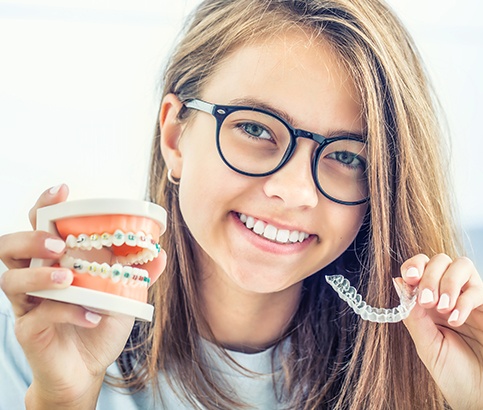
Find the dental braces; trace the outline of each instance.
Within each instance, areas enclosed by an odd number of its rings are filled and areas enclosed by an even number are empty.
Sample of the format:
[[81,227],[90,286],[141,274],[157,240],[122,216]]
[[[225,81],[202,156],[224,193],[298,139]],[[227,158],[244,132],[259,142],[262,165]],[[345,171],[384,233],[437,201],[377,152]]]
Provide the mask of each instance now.
[[326,280],[337,293],[339,297],[351,307],[355,313],[365,320],[378,323],[395,323],[407,318],[416,303],[417,289],[411,290],[407,287],[401,289],[395,284],[396,289],[400,299],[400,303],[397,307],[389,309],[383,308],[375,308],[367,304],[362,297],[357,291],[343,275],[324,276]]
[[100,250],[104,247],[121,246],[125,244],[132,247],[139,247],[143,249],[141,252],[124,256],[118,256],[117,258],[120,264],[143,264],[151,261],[158,256],[160,249],[160,245],[154,241],[151,235],[146,235],[142,232],[135,234],[131,232],[125,233],[121,230],[117,230],[112,234],[107,233],[99,234],[95,233],[90,235],[85,234],[81,234],[77,237],[73,235],[68,235],[66,239],[66,244],[69,249],[79,249],[88,251],[94,249]]
[[60,260],[60,266],[66,268],[73,270],[80,274],[89,274],[92,276],[98,276],[105,279],[110,278],[115,283],[120,283],[131,286],[138,287],[138,286],[149,287],[151,281],[148,272],[145,270],[128,266],[123,266],[119,263],[116,263],[111,266],[107,263],[100,264],[96,262],[89,262],[79,258],[75,258],[64,254]]

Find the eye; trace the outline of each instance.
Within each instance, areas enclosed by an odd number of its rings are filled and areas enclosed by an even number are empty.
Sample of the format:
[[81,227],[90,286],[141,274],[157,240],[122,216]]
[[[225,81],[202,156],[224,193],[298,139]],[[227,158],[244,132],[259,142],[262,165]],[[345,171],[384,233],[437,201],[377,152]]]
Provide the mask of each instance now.
[[342,164],[351,168],[356,168],[360,167],[365,168],[365,161],[356,154],[348,151],[336,151],[329,154],[328,158],[334,159]]
[[260,124],[256,123],[241,123],[237,126],[240,128],[250,137],[256,138],[257,139],[261,139],[270,140],[273,138],[272,137],[270,133],[265,127]]

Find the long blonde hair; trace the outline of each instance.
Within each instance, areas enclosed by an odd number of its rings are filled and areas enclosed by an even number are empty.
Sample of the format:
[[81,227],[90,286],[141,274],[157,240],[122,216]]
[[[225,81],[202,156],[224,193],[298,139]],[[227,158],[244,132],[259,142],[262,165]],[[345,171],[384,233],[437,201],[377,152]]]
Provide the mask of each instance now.
[[[369,158],[370,208],[367,218],[354,244],[334,263],[305,280],[300,306],[289,329],[290,347],[283,355],[284,383],[280,396],[290,409],[438,409],[444,407],[444,400],[417,356],[411,340],[402,324],[375,324],[361,321],[351,314],[340,315],[345,307],[323,281],[324,271],[341,270],[355,282],[370,305],[393,306],[397,303],[390,277],[399,276],[399,267],[406,259],[419,253],[431,255],[442,252],[455,256],[458,252],[450,200],[446,181],[442,133],[439,126],[433,97],[412,40],[394,15],[383,2],[375,0],[205,0],[197,9],[188,22],[185,32],[167,65],[163,79],[163,96],[173,92],[182,100],[199,96],[210,77],[236,47],[288,28],[299,28],[332,45],[349,71],[360,93],[366,129]],[[166,167],[161,155],[158,125],[153,145],[149,191],[149,199],[166,207],[170,216],[168,229],[162,238],[162,244],[168,255],[168,264],[165,272],[150,291],[150,302],[156,306],[154,323],[138,323],[134,329],[128,345],[119,360],[126,382],[134,391],[158,383],[158,372],[162,372],[168,380],[193,407],[233,409],[241,405],[210,372],[200,344],[200,334],[210,334],[208,325],[202,316],[197,291],[198,274],[193,249],[193,240],[180,212],[176,187],[166,181]],[[187,114],[182,111],[179,120],[184,121]]]

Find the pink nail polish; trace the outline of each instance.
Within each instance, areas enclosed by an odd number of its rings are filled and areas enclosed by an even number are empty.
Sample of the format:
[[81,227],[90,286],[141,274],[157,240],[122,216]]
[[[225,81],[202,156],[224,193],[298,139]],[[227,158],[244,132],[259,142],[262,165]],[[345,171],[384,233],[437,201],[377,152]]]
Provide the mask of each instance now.
[[49,194],[54,195],[58,193],[61,188],[63,184],[59,184],[59,185],[53,187],[49,189]]
[[441,310],[441,309],[445,309],[449,308],[450,304],[450,300],[449,295],[445,294],[440,295],[440,299],[437,308]]
[[50,251],[56,253],[60,253],[64,250],[66,245],[63,241],[59,239],[47,238],[44,243],[45,248]]
[[85,315],[85,319],[89,322],[94,324],[98,324],[101,321],[102,317],[102,316],[97,314],[90,311],[87,311]]
[[418,269],[414,267],[411,267],[406,271],[406,275],[405,273],[406,278],[419,278],[420,276]]
[[448,320],[449,323],[454,322],[456,322],[459,318],[459,311],[455,309],[451,314]]
[[59,270],[54,270],[51,274],[51,278],[52,282],[58,284],[62,284],[71,279],[72,273],[70,270],[66,269],[57,269]]
[[434,301],[434,297],[433,293],[430,289],[424,288],[421,294],[420,301],[422,304],[431,303]]

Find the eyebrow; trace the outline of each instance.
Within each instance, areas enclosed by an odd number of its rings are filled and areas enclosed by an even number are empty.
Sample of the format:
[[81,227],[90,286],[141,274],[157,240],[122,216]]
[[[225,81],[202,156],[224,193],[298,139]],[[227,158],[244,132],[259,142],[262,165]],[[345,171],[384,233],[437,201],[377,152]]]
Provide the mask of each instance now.
[[[278,109],[262,101],[255,98],[248,97],[246,98],[239,98],[233,99],[229,101],[229,105],[246,106],[252,108],[261,109],[267,111],[280,117],[293,127],[297,129],[296,121],[286,111]],[[359,138],[365,141],[366,137],[366,133],[360,133],[344,130],[334,130],[323,137],[329,138],[339,136],[349,136]],[[310,132],[314,134],[319,134],[313,131],[305,130],[304,131]]]
[[261,109],[267,111],[276,115],[284,119],[286,122],[295,127],[295,121],[286,111],[278,109],[272,106],[257,99],[253,98],[238,98],[230,101],[230,104],[234,105],[247,106],[253,108]]

